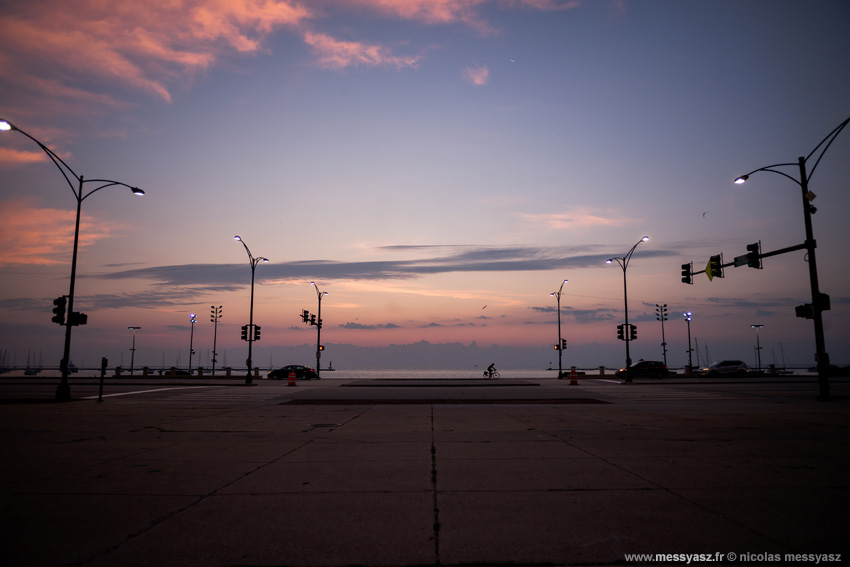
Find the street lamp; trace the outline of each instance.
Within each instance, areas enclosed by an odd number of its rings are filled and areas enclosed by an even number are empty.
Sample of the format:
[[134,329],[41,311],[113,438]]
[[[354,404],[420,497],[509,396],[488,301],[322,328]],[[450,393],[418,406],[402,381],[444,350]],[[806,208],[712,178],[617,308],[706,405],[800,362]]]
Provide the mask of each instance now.
[[622,267],[624,282],[624,302],[625,322],[623,334],[626,346],[626,383],[632,383],[631,368],[630,347],[631,335],[631,328],[629,324],[628,313],[627,287],[626,278],[626,272],[632,255],[639,244],[649,240],[649,236],[643,236],[629,251],[624,257],[616,257],[605,260],[609,265],[615,261]]
[[757,356],[758,371],[760,372],[762,368],[761,364],[761,360],[760,351],[763,349],[760,347],[759,330],[765,326],[762,324],[752,324],[750,327],[756,329],[757,344],[756,348]]
[[[830,400],[830,388],[828,374],[830,359],[825,347],[822,311],[830,309],[828,295],[820,293],[815,252],[816,244],[813,234],[811,215],[817,211],[811,203],[816,195],[808,189],[808,184],[811,177],[823,156],[835,139],[850,122],[849,116],[824,138],[806,157],[799,157],[797,163],[779,163],[756,169],[735,179],[735,184],[744,184],[753,173],[767,171],[779,174],[798,184],[801,188],[806,237],[805,246],[807,254],[812,299],[811,314],[814,324],[816,351],[815,357],[818,369],[819,399]],[[799,169],[799,180],[775,168],[797,165]],[[811,169],[807,174],[807,161],[821,149]]]
[[138,326],[129,326],[128,329],[133,331],[132,337],[131,356],[131,365],[130,374],[132,377],[134,370],[134,363],[135,345],[135,341],[136,331],[142,328]]
[[558,335],[558,342],[556,346],[559,356],[558,379],[563,379],[562,362],[563,344],[561,332],[561,319],[560,300],[562,291],[564,284],[568,283],[568,280],[564,279],[558,291],[550,293],[550,296],[556,297],[557,307]]
[[[6,120],[0,118],[0,131],[17,131],[36,143],[59,169],[72,191],[77,202],[74,240],[71,265],[70,286],[67,302],[67,308],[68,316],[64,324],[66,328],[63,355],[60,365],[62,376],[55,395],[56,401],[65,401],[70,399],[70,387],[68,382],[70,355],[71,333],[72,327],[85,322],[85,318],[80,314],[73,312],[73,308],[81,210],[82,201],[96,192],[102,189],[113,186],[120,186],[128,188],[136,195],[144,195],[144,191],[121,182],[103,179],[86,179],[79,175],[56,154],[42,143],[27,133]],[[99,186],[84,194],[85,183],[93,183]]]
[[667,304],[660,305],[656,303],[656,319],[661,321],[662,337],[662,342],[661,344],[662,348],[663,360],[666,367],[667,363],[666,352],[667,352],[666,345],[667,345],[665,335],[664,326],[664,322],[668,319],[667,310]]
[[214,343],[212,355],[212,375],[215,376],[215,370],[217,359],[216,345],[217,343],[217,329],[218,321],[222,315],[222,306],[211,306],[211,320],[214,324]]
[[686,374],[690,374],[693,368],[692,361],[692,350],[690,323],[692,319],[692,312],[684,312],[684,319],[687,323],[688,337],[688,347],[687,351],[688,355],[688,369]]
[[321,311],[321,304],[323,296],[328,295],[328,292],[321,292],[315,282],[310,282],[315,288],[318,299],[317,328],[316,366],[317,378],[320,378],[320,361],[322,348],[321,343],[320,336],[322,324]]
[[197,321],[195,313],[190,313],[191,332],[190,333],[190,353],[188,369],[191,376],[192,368],[192,357],[194,353],[193,344],[194,325]]
[[254,258],[247,246],[240,236],[236,235],[234,239],[243,245],[248,255],[251,268],[251,288],[250,305],[249,320],[247,338],[249,346],[248,355],[246,362],[248,368],[248,372],[246,377],[245,384],[252,384],[252,345],[255,339],[255,332],[253,322],[254,285],[255,277],[255,271],[256,265],[260,262],[269,263],[268,259],[264,257],[260,257]]

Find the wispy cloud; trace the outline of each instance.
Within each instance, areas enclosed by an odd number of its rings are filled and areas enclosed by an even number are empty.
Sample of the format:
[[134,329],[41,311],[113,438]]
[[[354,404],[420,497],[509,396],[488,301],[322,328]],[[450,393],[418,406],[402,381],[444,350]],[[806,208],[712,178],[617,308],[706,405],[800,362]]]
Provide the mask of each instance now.
[[326,34],[310,32],[304,33],[304,41],[317,53],[319,65],[325,68],[334,69],[340,69],[353,66],[370,66],[393,67],[397,69],[408,67],[416,67],[421,57],[417,56],[402,56],[394,55],[390,49],[384,46],[354,41],[344,41],[338,40]]
[[464,68],[463,75],[466,80],[477,86],[482,86],[488,84],[490,72],[489,68],[485,65],[481,66],[476,66]]
[[[577,5],[577,1],[535,0],[317,0],[307,3],[294,0],[199,0],[143,3],[126,0],[45,0],[37,2],[7,3],[0,18],[0,74],[16,79],[0,87],[0,95],[6,99],[6,112],[21,116],[36,98],[45,101],[44,105],[64,114],[89,115],[129,106],[133,93],[141,93],[170,103],[175,87],[187,85],[194,77],[236,54],[269,53],[271,37],[283,31],[305,42],[316,55],[315,63],[322,68],[337,70],[355,66],[367,66],[400,69],[417,67],[430,45],[409,49],[415,54],[398,55],[395,44],[382,43],[362,36],[369,32],[346,26],[347,39],[340,38],[334,23],[347,15],[413,21],[433,26],[462,25],[482,35],[497,33],[484,14],[488,9],[529,9],[543,11],[570,9]],[[490,70],[485,66],[468,67],[464,76],[475,85],[487,84]]]
[[[271,282],[321,279],[328,280],[382,280],[407,279],[442,273],[547,271],[568,268],[599,266],[616,251],[599,245],[568,248],[547,247],[449,247],[448,254],[413,259],[354,262],[342,262],[323,260],[264,264],[263,269],[256,272],[257,282],[267,285]],[[110,279],[144,279],[165,285],[245,286],[244,269],[243,264],[187,264],[123,270],[91,277]],[[663,250],[645,250],[640,253],[646,257],[660,257],[675,256],[678,252]]]
[[[0,265],[32,264],[45,265],[69,263],[73,241],[75,217],[75,211],[40,207],[32,199],[16,199],[0,203],[0,239],[4,244],[0,251]],[[82,216],[79,245],[81,250],[101,239],[109,237],[119,226],[115,223],[99,220],[95,221],[90,216]]]
[[362,324],[354,322],[348,322],[338,326],[341,328],[352,330],[365,330],[388,329],[396,329],[401,327],[396,324],[392,323],[380,324]]
[[[214,0],[142,3],[123,0],[105,3],[98,0],[69,0],[17,4],[6,8],[0,20],[0,50],[10,55],[0,58],[0,71],[6,76],[14,76],[20,88],[34,92],[48,90],[47,95],[90,99],[94,103],[109,102],[108,96],[82,84],[114,84],[147,93],[167,101],[171,100],[170,85],[207,68],[223,55],[233,51],[241,53],[261,51],[264,38],[283,26],[297,27],[313,16],[307,8],[293,2],[277,0]],[[62,81],[45,79],[45,77],[63,77]]]
[[577,207],[563,212],[538,214],[528,213],[519,213],[520,218],[537,226],[544,226],[548,229],[561,231],[580,230],[595,227],[620,226],[644,222],[644,220],[626,215],[618,211],[595,211],[585,207]]

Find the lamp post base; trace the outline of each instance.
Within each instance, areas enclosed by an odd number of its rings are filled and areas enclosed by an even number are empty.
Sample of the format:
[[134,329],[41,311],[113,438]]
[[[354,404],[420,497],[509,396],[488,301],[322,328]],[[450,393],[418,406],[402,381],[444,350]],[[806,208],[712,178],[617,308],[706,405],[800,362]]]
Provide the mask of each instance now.
[[66,382],[61,382],[57,387],[55,395],[55,401],[68,401],[71,399],[70,390],[70,385]]

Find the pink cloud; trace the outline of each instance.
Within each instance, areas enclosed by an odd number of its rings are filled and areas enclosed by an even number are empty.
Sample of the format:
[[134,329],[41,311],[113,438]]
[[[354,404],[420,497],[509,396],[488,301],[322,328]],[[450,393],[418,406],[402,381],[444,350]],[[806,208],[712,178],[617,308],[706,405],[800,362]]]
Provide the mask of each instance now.
[[488,84],[490,72],[488,67],[485,64],[484,66],[468,67],[463,72],[463,77],[476,86],[482,86]]
[[493,33],[493,29],[486,21],[477,14],[475,9],[479,6],[488,3],[488,0],[350,0],[350,2],[386,15],[390,17],[419,21],[430,25],[443,24],[462,23],[471,27],[484,34]]
[[642,222],[642,219],[627,217],[611,212],[594,212],[584,206],[560,213],[534,214],[519,214],[523,219],[539,226],[544,226],[550,230],[564,230],[585,229],[595,227],[621,226],[638,222]]
[[[0,238],[5,244],[0,250],[0,265],[30,264],[47,265],[69,263],[73,244],[75,211],[38,207],[29,199],[18,199],[2,202],[0,209]],[[81,250],[101,239],[109,237],[117,228],[116,224],[100,220],[94,222],[85,216],[81,217],[81,228],[79,246]]]
[[[285,0],[200,0],[180,2],[138,2],[131,0],[104,2],[97,0],[66,0],[50,2],[21,3],[0,18],[0,50],[10,55],[0,59],[0,67],[7,76],[15,76],[19,86],[35,90],[51,85],[63,96],[62,89],[77,90],[78,97],[86,93],[74,85],[74,81],[93,77],[123,84],[170,102],[169,83],[207,68],[228,51],[255,52],[260,50],[263,39],[281,26],[296,26],[312,16],[307,9]],[[44,76],[65,76],[65,83],[44,83]],[[92,98],[104,96],[91,91]]]
[[38,162],[48,159],[46,155],[41,150],[35,151],[28,151],[18,150],[10,148],[0,147],[0,165],[15,164],[24,164]]
[[400,68],[407,67],[416,67],[420,57],[412,56],[394,56],[389,49],[380,45],[357,42],[337,40],[326,34],[307,32],[304,35],[304,41],[319,55],[319,64],[323,67],[331,69],[340,69],[351,66],[380,66]]

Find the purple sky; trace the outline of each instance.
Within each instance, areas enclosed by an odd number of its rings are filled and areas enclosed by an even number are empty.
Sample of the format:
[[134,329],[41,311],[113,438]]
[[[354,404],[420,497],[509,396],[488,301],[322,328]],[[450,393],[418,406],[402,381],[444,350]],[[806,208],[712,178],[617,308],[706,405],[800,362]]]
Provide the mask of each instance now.
[[[329,294],[323,301],[325,356],[344,367],[332,344],[373,347],[420,342],[472,344],[538,354],[548,366],[557,337],[555,292],[563,279],[562,332],[570,345],[564,364],[618,366],[625,356],[615,328],[623,319],[623,273],[604,259],[624,255],[644,235],[628,269],[629,320],[640,327],[632,358],[661,359],[661,331],[654,304],[668,304],[666,329],[670,367],[687,363],[684,311],[693,311],[692,333],[714,358],[741,358],[754,365],[755,324],[761,324],[762,361],[813,365],[813,322],[795,317],[794,307],[811,301],[805,254],[800,251],[765,259],[763,270],[728,268],[722,281],[698,275],[691,287],[680,282],[680,264],[692,261],[700,271],[713,253],[730,261],[759,239],[765,252],[799,244],[805,239],[799,186],[781,176],[763,171],[740,187],[731,181],[750,170],[803,157],[850,114],[850,5],[845,0],[577,1],[541,0],[207,0],[147,3],[45,0],[8,5],[0,16],[0,116],[49,146],[81,176],[116,180],[144,189],[144,198],[110,187],[84,201],[76,306],[89,315],[89,325],[74,329],[72,360],[91,366],[102,356],[129,363],[130,325],[143,327],[137,334],[136,365],[187,364],[191,313],[199,313],[193,344],[203,359],[212,347],[211,304],[224,306],[217,341],[236,367],[246,354],[238,329],[248,321],[250,270],[238,233],[255,255],[271,259],[256,270],[255,322],[264,328],[255,361],[311,362],[291,359],[292,348],[314,342],[315,331],[299,322],[301,309],[317,310],[313,281]],[[50,322],[53,297],[68,293],[75,199],[58,170],[32,141],[15,132],[0,132],[0,226],[4,244],[0,258],[0,347],[20,364],[37,351],[50,366],[61,358],[63,330]],[[850,242],[850,133],[844,131],[830,147],[811,178],[821,291],[831,295],[832,309],[824,315],[828,350],[835,362],[850,364],[850,288],[845,248]]]

